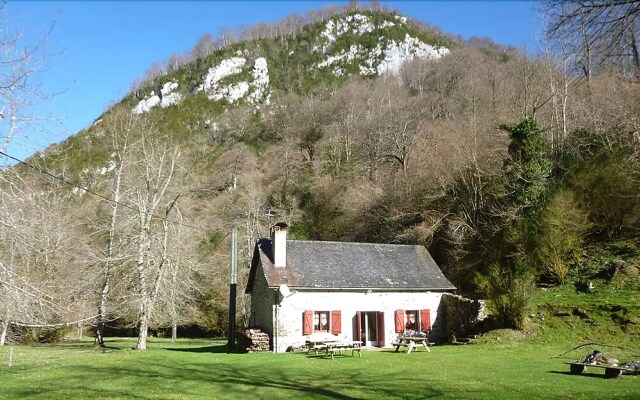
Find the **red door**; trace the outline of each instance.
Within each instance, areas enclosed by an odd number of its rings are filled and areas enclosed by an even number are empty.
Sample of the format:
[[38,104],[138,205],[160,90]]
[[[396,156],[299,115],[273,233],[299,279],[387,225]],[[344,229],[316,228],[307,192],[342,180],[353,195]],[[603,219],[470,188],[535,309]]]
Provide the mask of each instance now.
[[385,339],[384,318],[384,313],[382,312],[378,312],[377,315],[377,331],[378,347],[384,347],[385,343]]

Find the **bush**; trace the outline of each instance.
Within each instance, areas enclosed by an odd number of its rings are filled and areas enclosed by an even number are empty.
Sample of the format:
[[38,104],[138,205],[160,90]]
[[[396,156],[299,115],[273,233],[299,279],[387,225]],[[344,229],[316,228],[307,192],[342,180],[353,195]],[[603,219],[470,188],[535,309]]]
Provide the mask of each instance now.
[[48,329],[22,328],[15,327],[12,330],[13,341],[20,344],[50,343],[56,343],[62,341],[65,336],[68,332],[68,328]]
[[535,275],[530,267],[520,260],[514,260],[513,262],[503,263],[494,263],[490,265],[486,274],[478,277],[479,286],[484,289],[484,291],[505,328],[509,328],[522,329],[529,309],[529,302],[534,292],[535,284]]
[[589,217],[597,233],[610,237],[617,237],[632,234],[637,234],[640,223],[640,202],[637,194],[640,189],[637,167],[632,158],[621,149],[602,149],[584,161],[576,163],[570,167],[567,185],[579,196],[578,200],[582,203],[589,212]]
[[540,213],[536,253],[536,257],[543,268],[543,272],[560,283],[564,282],[573,262],[577,257],[582,247],[584,235],[590,227],[587,214],[576,204],[575,195],[570,191],[561,191],[556,193],[544,210]]

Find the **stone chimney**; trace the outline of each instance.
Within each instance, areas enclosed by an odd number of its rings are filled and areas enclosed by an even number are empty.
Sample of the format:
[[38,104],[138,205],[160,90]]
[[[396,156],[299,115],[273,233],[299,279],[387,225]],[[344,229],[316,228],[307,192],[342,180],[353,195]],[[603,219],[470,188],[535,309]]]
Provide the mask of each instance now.
[[276,223],[271,229],[271,234],[273,257],[274,266],[277,268],[282,268],[286,266],[286,247],[287,231],[288,225],[284,223]]

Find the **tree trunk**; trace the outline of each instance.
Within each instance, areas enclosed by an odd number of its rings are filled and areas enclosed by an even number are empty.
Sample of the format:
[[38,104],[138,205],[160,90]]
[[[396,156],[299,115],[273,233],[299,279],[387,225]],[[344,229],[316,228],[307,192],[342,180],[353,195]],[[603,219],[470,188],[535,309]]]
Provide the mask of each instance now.
[[139,330],[138,337],[138,341],[136,346],[136,350],[146,350],[146,344],[148,333],[148,329],[150,314],[149,306],[150,300],[150,295],[147,289],[147,268],[145,265],[148,250],[146,236],[147,238],[148,227],[146,224],[141,231],[140,236],[140,240],[138,254],[137,268],[139,276],[139,295],[141,304],[140,307],[140,313],[138,317],[138,326]]
[[[122,173],[123,175],[124,163],[120,156],[120,164],[116,174],[116,180],[114,184],[112,209],[109,234],[107,245],[106,263],[104,269],[104,276],[101,294],[100,304],[98,312],[98,322],[96,332],[96,341],[99,346],[104,347],[104,340],[105,324],[107,312],[107,305],[110,288],[111,271],[113,263],[113,249],[115,238],[116,224],[118,216],[118,207],[120,200],[120,192]],[[127,146],[125,145],[122,152],[126,152]]]
[[177,324],[174,323],[172,327],[172,331],[171,340],[173,342],[175,342],[177,338]]
[[139,318],[139,330],[138,339],[136,347],[136,350],[140,350],[142,351],[146,350],[148,333],[149,317],[147,307],[148,306],[144,305]]
[[[145,263],[148,256],[148,246],[147,239],[148,225],[145,223],[139,234],[139,242],[137,266],[139,277],[139,284],[140,312],[138,318],[138,326],[139,330],[138,337],[138,341],[136,346],[136,350],[146,350],[146,343],[148,334],[149,316],[149,309],[150,295],[147,289],[147,267]],[[146,217],[141,211],[141,220]]]
[[148,290],[148,284],[147,275],[149,267],[147,264],[149,262],[148,258],[151,250],[150,225],[149,221],[152,210],[148,203],[141,201],[142,206],[138,209],[141,227],[138,236],[138,252],[136,264],[136,268],[138,273],[139,285],[138,291],[140,302],[140,310],[138,318],[138,326],[139,330],[136,350],[146,350],[146,346],[150,314],[150,294]]
[[2,320],[0,323],[0,346],[4,346],[6,342],[6,337],[8,329],[9,324],[7,320]]
[[96,331],[96,336],[95,343],[99,345],[100,347],[104,347],[104,325],[105,325],[103,321],[99,321],[97,324]]
[[96,342],[99,346],[104,347],[104,336],[106,315],[107,299],[108,294],[109,290],[109,276],[110,274],[107,266],[107,271],[105,271],[105,279],[103,285],[101,296],[101,300],[99,308],[98,317],[98,321],[96,331]]
[[640,51],[638,47],[638,40],[636,39],[636,35],[635,30],[631,29],[630,28],[631,36],[631,42],[633,62],[635,68],[634,69],[634,75],[636,78],[640,77]]

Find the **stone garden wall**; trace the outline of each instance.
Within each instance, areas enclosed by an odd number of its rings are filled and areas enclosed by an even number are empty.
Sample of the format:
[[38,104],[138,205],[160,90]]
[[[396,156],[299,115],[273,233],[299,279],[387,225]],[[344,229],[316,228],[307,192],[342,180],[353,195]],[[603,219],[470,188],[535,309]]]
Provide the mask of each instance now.
[[466,338],[476,333],[476,328],[478,324],[486,318],[485,309],[485,304],[483,300],[474,300],[448,293],[442,295],[442,301],[441,306],[445,316],[444,322],[446,326],[447,338],[448,341],[456,341],[457,338]]

